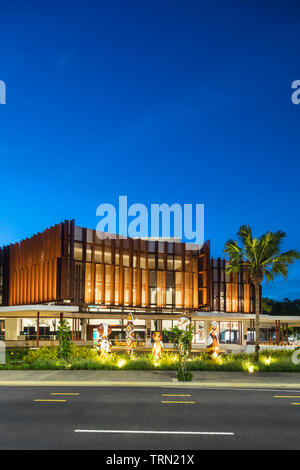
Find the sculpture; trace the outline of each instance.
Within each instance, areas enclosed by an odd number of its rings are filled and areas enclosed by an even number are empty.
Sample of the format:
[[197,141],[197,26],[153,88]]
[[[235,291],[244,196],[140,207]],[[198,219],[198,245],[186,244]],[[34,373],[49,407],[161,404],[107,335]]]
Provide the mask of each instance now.
[[111,350],[112,345],[108,338],[112,331],[111,327],[105,323],[101,323],[98,328],[98,338],[96,342],[96,347],[98,354],[104,353],[105,354],[106,354],[112,351]]
[[162,333],[158,331],[155,331],[152,335],[152,337],[154,341],[152,349],[152,353],[154,357],[155,360],[159,360],[161,357],[163,350]]
[[185,316],[181,317],[177,325],[177,328],[181,330],[187,330],[188,326],[190,325],[191,321],[188,317],[183,317]]
[[209,334],[208,341],[206,349],[206,352],[210,355],[215,358],[217,358],[219,353],[219,343],[217,330],[218,326],[216,322],[215,323],[214,321],[210,323],[208,331]]
[[130,312],[127,317],[126,337],[127,353],[130,356],[132,354],[134,345],[134,325],[133,323],[134,319],[132,314]]

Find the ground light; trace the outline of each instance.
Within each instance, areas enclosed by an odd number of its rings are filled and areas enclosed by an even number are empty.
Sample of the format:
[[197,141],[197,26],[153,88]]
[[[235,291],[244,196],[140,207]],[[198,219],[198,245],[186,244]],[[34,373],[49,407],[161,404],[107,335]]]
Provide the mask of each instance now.
[[126,361],[124,359],[120,359],[118,362],[118,367],[121,368],[126,364]]
[[223,360],[221,356],[219,356],[216,358],[216,362],[221,365],[223,364]]
[[264,358],[263,361],[266,365],[270,365],[272,361],[272,358],[270,357],[266,357],[268,358]]
[[253,373],[254,371],[254,366],[252,365],[251,364],[248,368],[249,373]]

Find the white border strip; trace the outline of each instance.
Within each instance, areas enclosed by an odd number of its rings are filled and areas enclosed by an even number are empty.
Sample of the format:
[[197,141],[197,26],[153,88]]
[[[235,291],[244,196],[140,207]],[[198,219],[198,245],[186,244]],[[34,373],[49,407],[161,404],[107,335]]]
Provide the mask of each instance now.
[[235,433],[229,432],[202,432],[180,431],[152,431],[144,430],[146,431],[138,430],[93,430],[81,429],[77,429],[73,432],[80,433],[109,433],[116,434],[114,433],[129,434],[161,434],[184,435],[224,435],[233,436],[234,434]]

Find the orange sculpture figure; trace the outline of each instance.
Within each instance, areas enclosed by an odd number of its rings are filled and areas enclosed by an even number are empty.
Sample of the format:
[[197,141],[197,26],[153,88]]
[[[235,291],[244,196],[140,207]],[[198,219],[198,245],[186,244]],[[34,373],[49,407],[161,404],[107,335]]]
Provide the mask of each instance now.
[[219,351],[219,343],[217,330],[218,326],[216,322],[211,322],[209,326],[208,332],[209,334],[206,352],[215,358],[218,357]]
[[101,323],[98,328],[98,332],[99,336],[97,343],[97,350],[98,354],[111,352],[111,343],[108,338],[112,331],[111,327],[105,323]]
[[161,332],[157,331],[155,331],[152,336],[154,343],[152,349],[152,353],[155,359],[155,360],[159,360],[161,357],[163,351],[163,347],[162,336]]

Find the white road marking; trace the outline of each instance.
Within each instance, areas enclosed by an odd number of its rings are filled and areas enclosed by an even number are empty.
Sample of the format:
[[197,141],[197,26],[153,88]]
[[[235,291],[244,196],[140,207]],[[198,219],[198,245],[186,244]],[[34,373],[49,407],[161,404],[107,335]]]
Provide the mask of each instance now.
[[[234,387],[236,388],[222,387],[195,387],[189,386],[188,389],[191,390],[196,390],[200,391],[203,390],[230,391],[252,391],[273,392],[285,392],[300,393],[300,390],[292,389],[283,389],[261,388],[242,388]],[[159,388],[168,389],[173,389],[176,387],[164,386],[158,386]],[[182,389],[187,389],[187,387],[181,387],[179,386],[175,388]]]
[[232,436],[235,434],[231,432],[202,432],[180,431],[150,431],[144,430],[146,431],[136,430],[93,430],[81,429],[77,429],[73,432],[80,433],[121,433],[128,434],[126,433],[133,434],[166,434],[171,435],[169,434],[178,435],[225,435]]

